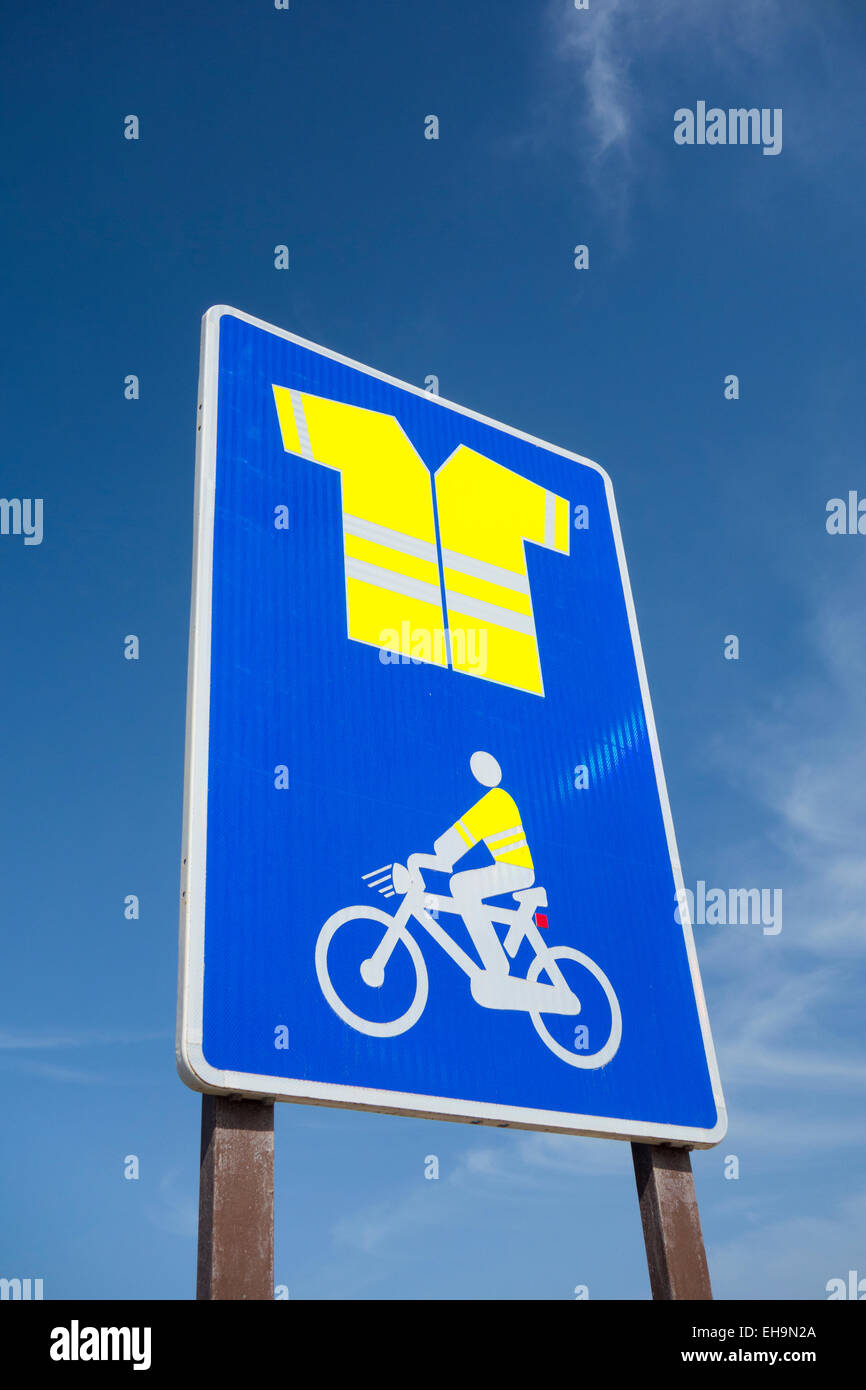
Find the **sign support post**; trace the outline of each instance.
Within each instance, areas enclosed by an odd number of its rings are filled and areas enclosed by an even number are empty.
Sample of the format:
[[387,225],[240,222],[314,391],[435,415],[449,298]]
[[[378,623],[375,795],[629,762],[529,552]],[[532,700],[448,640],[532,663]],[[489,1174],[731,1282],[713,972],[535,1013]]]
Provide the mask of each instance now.
[[204,1094],[202,1098],[202,1120],[198,1244],[197,1300],[272,1300],[274,1296],[273,1269],[273,1216],[274,1102]]
[[656,1145],[632,1142],[631,1146],[653,1300],[713,1300],[689,1153],[689,1149],[666,1144]]

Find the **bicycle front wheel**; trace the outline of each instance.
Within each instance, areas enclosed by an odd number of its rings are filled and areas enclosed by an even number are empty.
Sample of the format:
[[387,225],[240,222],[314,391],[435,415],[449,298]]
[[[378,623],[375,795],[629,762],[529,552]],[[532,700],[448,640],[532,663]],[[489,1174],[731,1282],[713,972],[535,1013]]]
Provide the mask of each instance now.
[[[406,952],[414,969],[414,995],[408,1008],[395,1019],[372,1020],[361,1015],[348,1006],[334,986],[329,965],[329,951],[336,935],[341,932],[341,944],[352,948],[353,926],[357,928],[363,921],[381,923],[385,932],[395,930],[394,919],[381,909],[360,905],[339,910],[328,919],[320,932],[315,951],[316,972],[324,997],[337,1015],[346,1023],[365,1035],[384,1038],[397,1036],[412,1027],[420,1017],[426,1004],[428,991],[428,977],[422,953],[416,941],[404,927],[397,928],[398,935],[389,962],[396,952]],[[369,1000],[378,999],[381,986],[368,985],[360,968],[364,962],[359,955],[357,977],[351,967],[351,985],[356,993],[362,983]]]

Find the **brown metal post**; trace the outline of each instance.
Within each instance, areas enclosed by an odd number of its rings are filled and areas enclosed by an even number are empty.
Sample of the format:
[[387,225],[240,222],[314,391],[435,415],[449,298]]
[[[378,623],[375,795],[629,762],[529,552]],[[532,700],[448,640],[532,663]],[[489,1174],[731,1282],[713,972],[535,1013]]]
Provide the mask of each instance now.
[[632,1152],[653,1300],[712,1300],[712,1293],[688,1149],[670,1146],[632,1143]]
[[197,1300],[272,1300],[274,1296],[273,1269],[273,1213],[274,1103],[203,1094],[198,1245]]

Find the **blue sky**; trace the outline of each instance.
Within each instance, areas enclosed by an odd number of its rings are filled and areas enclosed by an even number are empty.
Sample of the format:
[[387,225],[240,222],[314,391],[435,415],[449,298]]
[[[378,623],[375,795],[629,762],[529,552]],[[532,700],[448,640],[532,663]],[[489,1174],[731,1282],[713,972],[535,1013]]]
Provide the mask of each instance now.
[[[731,1122],[723,1143],[692,1158],[717,1297],[822,1299],[828,1279],[866,1270],[862,1025],[864,745],[863,537],[827,535],[826,502],[866,485],[862,461],[863,11],[844,0],[591,0],[591,6],[444,0],[434,6],[294,0],[286,13],[266,3],[119,7],[85,2],[77,7],[24,7],[7,18],[3,92],[6,145],[4,445],[0,495],[44,498],[43,544],[0,535],[4,759],[0,835],[4,959],[0,1035],[4,1101],[1,1275],[44,1278],[46,1297],[189,1298],[194,1288],[199,1102],[176,1078],[173,1048],[195,414],[200,315],[224,302],[412,383],[434,372],[446,397],[597,461],[613,476],[686,884],[783,889],[783,929],[696,926],[696,940]],[[648,1298],[649,1291],[628,1145],[285,1105],[276,1110],[276,1278],[296,1298],[553,1298]],[[697,104],[783,109],[784,148],[676,146],[673,112]],[[141,661],[122,660],[125,634],[140,635]],[[277,243],[291,247],[291,270],[273,269]],[[141,919],[124,920],[126,894],[140,895]],[[723,659],[725,635],[740,636],[740,660]],[[140,376],[141,399],[124,400],[126,374]],[[140,116],[140,140],[122,138],[128,113]],[[425,1155],[439,1156],[440,1180],[424,1181]],[[139,1156],[140,1180],[123,1180],[127,1154]],[[726,374],[739,375],[740,399],[724,400]],[[427,114],[440,117],[439,141],[423,139]],[[577,243],[589,246],[589,270],[572,267]],[[740,1178],[725,1179],[725,1155],[739,1157]]]

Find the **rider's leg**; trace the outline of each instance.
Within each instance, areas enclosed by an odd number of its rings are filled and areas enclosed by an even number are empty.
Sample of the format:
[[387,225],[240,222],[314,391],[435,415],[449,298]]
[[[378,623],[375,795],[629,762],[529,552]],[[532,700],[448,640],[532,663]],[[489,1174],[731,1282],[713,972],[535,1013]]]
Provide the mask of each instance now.
[[520,866],[499,863],[491,866],[459,872],[450,878],[450,888],[454,901],[465,922],[485,969],[494,973],[509,974],[510,964],[482,899],[529,887],[534,883],[534,871]]

